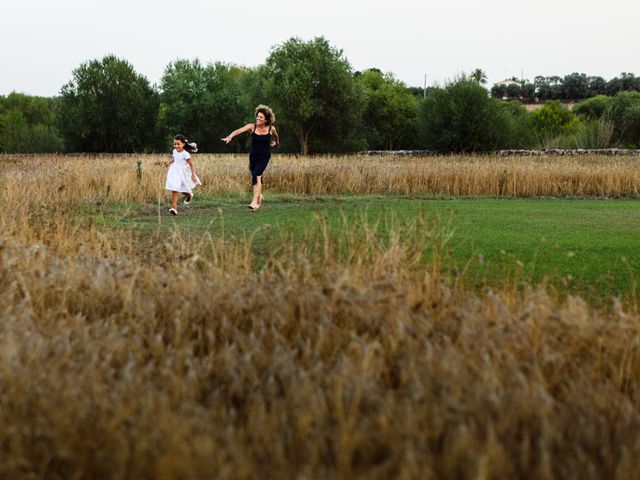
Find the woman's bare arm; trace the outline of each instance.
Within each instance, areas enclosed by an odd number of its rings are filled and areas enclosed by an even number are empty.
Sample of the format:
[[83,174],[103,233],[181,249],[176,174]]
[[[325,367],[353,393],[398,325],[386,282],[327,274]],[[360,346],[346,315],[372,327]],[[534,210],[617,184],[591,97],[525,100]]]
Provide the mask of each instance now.
[[247,124],[245,126],[235,130],[229,135],[227,137],[220,139],[223,141],[228,144],[232,139],[233,137],[245,132],[253,130],[254,124]]
[[272,127],[271,129],[272,133],[275,138],[275,141],[272,141],[271,144],[272,147],[280,144],[279,137],[278,133],[275,127]]

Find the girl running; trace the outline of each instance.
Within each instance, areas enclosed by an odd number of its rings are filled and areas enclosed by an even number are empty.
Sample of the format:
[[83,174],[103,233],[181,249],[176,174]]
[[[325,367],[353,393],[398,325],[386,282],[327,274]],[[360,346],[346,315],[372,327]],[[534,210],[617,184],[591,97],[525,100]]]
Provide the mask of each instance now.
[[183,204],[189,205],[193,197],[192,189],[201,184],[201,180],[197,177],[195,167],[190,154],[197,152],[197,145],[194,143],[189,143],[184,135],[175,135],[174,142],[173,159],[164,165],[168,168],[166,184],[166,189],[172,191],[172,208],[168,211],[172,215],[178,215],[177,208],[178,194],[182,193],[185,197]]

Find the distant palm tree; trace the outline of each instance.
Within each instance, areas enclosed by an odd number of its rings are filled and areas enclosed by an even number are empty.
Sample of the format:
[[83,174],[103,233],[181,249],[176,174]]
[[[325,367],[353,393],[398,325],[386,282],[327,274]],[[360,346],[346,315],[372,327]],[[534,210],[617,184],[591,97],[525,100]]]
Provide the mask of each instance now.
[[471,79],[475,81],[479,84],[483,85],[487,83],[487,76],[485,72],[481,69],[480,68],[476,68],[475,70],[471,72],[470,77]]

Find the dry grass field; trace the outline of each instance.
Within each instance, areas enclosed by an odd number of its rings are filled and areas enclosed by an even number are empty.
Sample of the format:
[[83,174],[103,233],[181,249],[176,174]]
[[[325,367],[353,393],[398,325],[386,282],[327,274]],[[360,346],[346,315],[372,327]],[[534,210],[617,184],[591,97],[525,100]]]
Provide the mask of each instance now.
[[[85,157],[0,157],[0,421],[0,478],[159,478],[292,478],[629,479],[640,478],[640,313],[635,299],[600,311],[574,296],[561,303],[540,287],[516,285],[470,291],[462,278],[442,273],[440,252],[447,233],[426,215],[381,232],[364,220],[331,233],[320,220],[298,243],[283,235],[281,248],[257,268],[251,237],[231,240],[181,229],[144,232],[106,227],[94,219],[103,207],[126,210],[144,204],[165,216],[164,170],[155,156]],[[351,194],[462,196],[638,198],[640,182],[638,158],[546,158],[446,157],[423,159],[347,157],[310,158],[276,157],[266,177],[270,191],[294,195]],[[195,158],[204,183],[201,195],[235,195],[247,192],[246,157],[204,156]],[[136,161],[141,160],[142,178],[136,176]]]

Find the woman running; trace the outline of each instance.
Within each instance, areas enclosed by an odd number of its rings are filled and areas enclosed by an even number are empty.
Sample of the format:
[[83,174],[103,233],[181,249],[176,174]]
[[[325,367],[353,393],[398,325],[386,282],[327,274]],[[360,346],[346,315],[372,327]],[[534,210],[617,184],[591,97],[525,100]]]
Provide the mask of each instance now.
[[249,168],[252,174],[253,198],[249,206],[252,211],[256,211],[261,205],[263,198],[262,193],[262,176],[269,162],[271,155],[271,147],[279,145],[279,136],[273,124],[275,123],[275,116],[272,110],[268,106],[260,105],[255,109],[255,123],[246,125],[234,131],[229,135],[222,139],[226,144],[230,143],[233,137],[248,131],[252,131],[252,141],[249,158],[250,159]]

